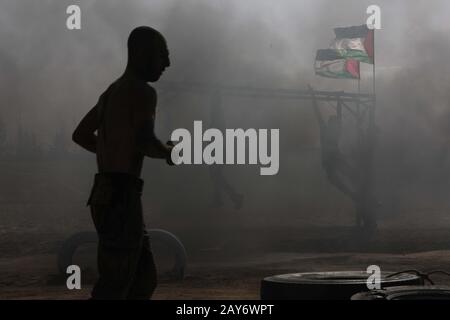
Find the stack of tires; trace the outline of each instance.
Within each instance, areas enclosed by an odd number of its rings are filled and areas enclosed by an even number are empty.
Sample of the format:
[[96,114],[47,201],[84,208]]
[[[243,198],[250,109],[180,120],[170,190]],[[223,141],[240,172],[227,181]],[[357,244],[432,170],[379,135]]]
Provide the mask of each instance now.
[[[368,291],[367,283],[368,275],[365,271],[340,271],[338,272],[321,272],[297,273],[277,275],[264,278],[261,283],[261,290],[260,292],[262,300],[348,300],[357,293]],[[413,274],[400,274],[392,276],[393,272],[382,272],[380,280],[381,288],[385,288],[403,286],[419,286],[423,285],[423,281],[421,277]]]
[[374,290],[366,292],[361,292],[356,294],[351,297],[351,300],[450,300],[450,287],[446,286],[402,286],[396,287],[386,288],[378,290]]

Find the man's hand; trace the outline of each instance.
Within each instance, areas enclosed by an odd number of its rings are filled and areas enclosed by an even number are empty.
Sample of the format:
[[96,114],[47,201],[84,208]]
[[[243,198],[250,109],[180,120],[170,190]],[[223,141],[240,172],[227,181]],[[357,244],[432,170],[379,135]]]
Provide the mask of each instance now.
[[172,155],[172,150],[175,145],[176,144],[172,141],[170,140],[166,142],[166,144],[170,150],[170,152],[167,158],[166,159],[166,163],[170,166],[174,166],[175,164],[172,160],[171,153]]

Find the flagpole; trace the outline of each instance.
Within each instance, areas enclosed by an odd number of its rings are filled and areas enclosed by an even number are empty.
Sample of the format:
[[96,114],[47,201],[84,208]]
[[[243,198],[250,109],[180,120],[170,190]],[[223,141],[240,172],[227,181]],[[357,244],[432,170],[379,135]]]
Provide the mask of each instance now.
[[373,78],[373,104],[371,109],[369,113],[370,115],[370,125],[372,131],[374,128],[375,121],[374,116],[375,118],[376,98],[376,71],[375,52],[375,29],[373,29]]
[[367,216],[367,220],[363,223],[371,228],[376,228],[377,225],[376,218],[373,211],[373,204],[370,199],[374,199],[374,152],[376,141],[375,117],[376,101],[376,75],[375,52],[375,29],[373,29],[373,98],[373,103],[369,111],[369,119],[368,138],[365,143],[368,143],[367,150],[366,166],[367,174],[365,181],[364,203],[366,203],[368,212],[366,212]]
[[[357,119],[359,122],[360,112],[360,103],[359,96],[358,97],[358,99],[356,104],[357,114],[358,119]],[[358,96],[359,94],[360,96],[361,90],[361,74],[360,72],[360,77],[358,79]]]

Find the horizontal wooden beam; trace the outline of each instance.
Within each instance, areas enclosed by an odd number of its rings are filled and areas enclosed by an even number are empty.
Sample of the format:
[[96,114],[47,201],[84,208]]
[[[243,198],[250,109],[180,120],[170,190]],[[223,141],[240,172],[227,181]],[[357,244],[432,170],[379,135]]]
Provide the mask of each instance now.
[[[242,96],[260,98],[295,99],[312,99],[312,94],[307,90],[298,90],[275,88],[260,88],[245,86],[229,86],[196,82],[183,82],[163,81],[156,85],[156,87],[165,91],[169,91],[200,92],[204,94],[210,94],[215,91],[219,91],[225,95]],[[374,101],[374,94],[366,94],[350,93],[342,91],[314,91],[317,100],[322,101],[335,101],[340,100],[348,102],[370,102]]]

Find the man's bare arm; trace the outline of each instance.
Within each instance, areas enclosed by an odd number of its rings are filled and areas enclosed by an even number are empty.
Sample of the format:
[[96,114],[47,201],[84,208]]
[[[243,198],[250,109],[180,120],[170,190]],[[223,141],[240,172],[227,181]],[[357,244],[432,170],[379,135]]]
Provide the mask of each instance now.
[[73,133],[72,138],[73,141],[85,149],[96,154],[97,136],[95,133],[99,126],[99,122],[98,111],[99,105],[103,102],[102,95],[98,102],[85,116],[81,121]]
[[156,107],[157,99],[155,90],[149,86],[145,91],[139,104],[135,109],[135,119],[137,127],[137,146],[142,153],[147,156],[152,158],[169,159],[171,154],[172,147],[162,143],[156,136],[154,132],[155,111]]

